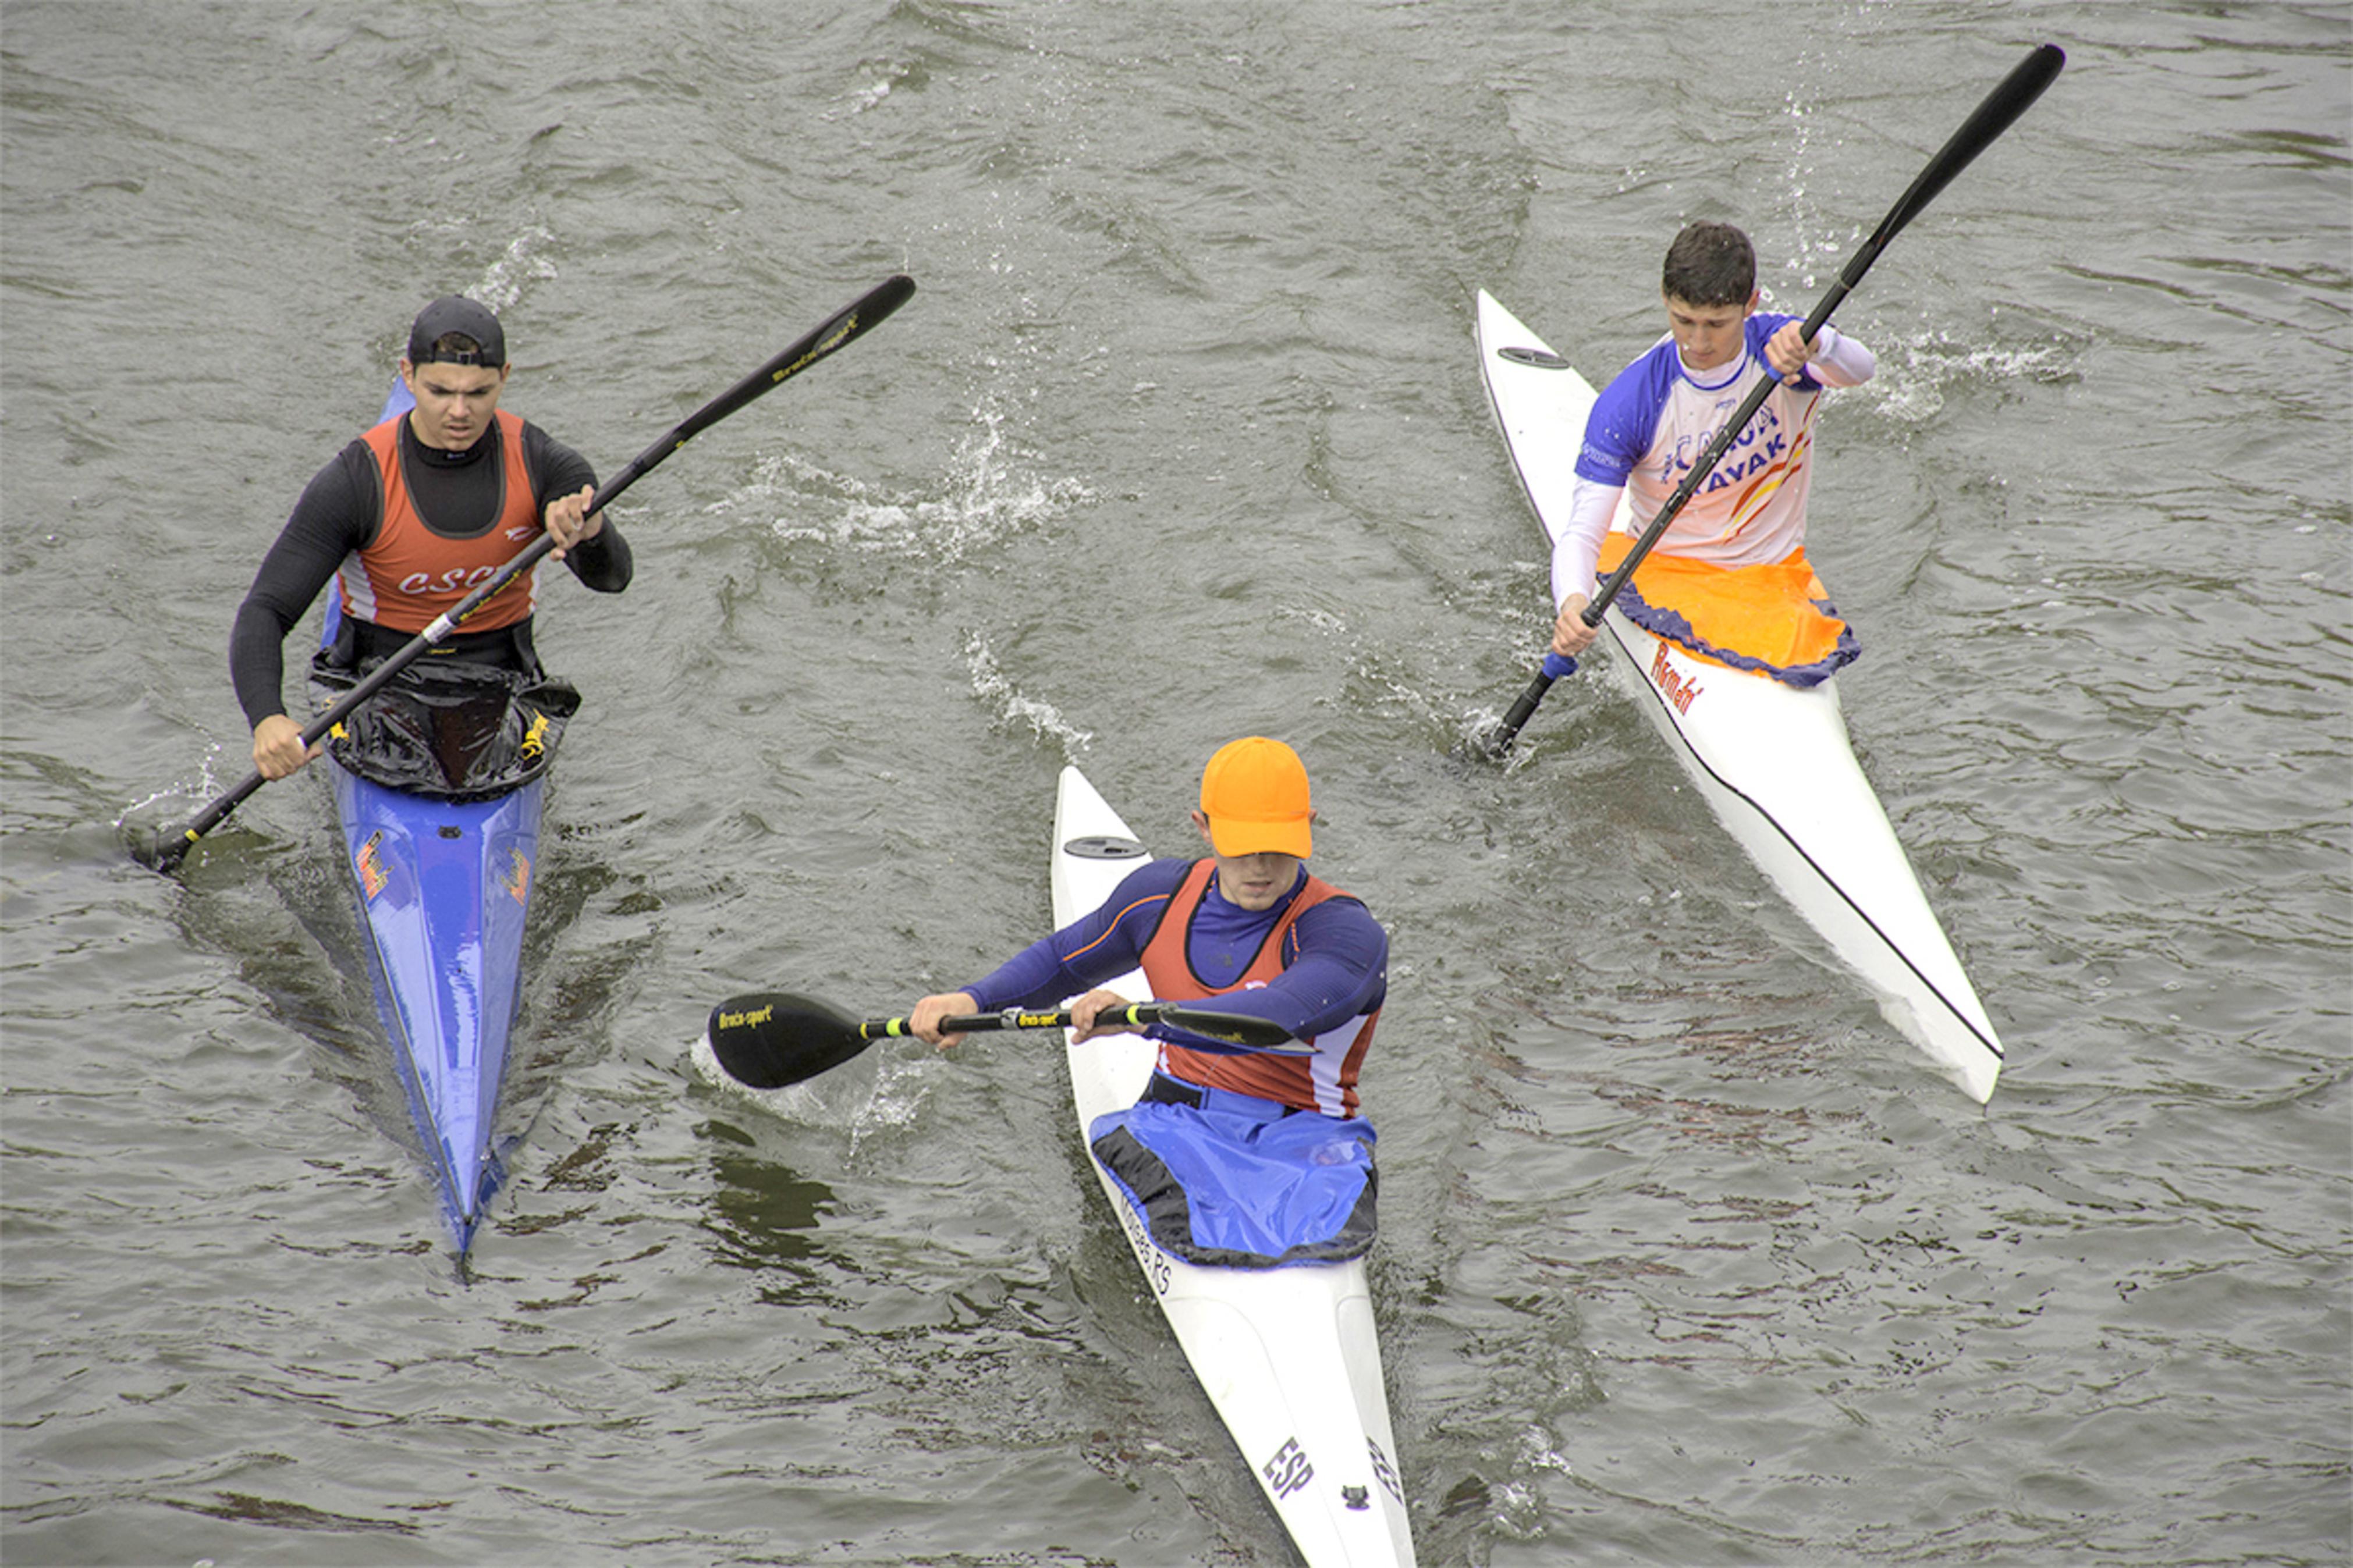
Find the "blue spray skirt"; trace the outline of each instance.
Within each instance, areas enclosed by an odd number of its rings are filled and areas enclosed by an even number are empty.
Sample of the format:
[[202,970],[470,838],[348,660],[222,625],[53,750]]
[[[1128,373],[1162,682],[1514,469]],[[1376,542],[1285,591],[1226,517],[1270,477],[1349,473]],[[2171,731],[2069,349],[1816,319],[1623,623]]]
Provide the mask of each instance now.
[[1271,1119],[1149,1100],[1097,1118],[1090,1127],[1091,1149],[1162,1248],[1191,1263],[1214,1267],[1261,1268],[1341,1261],[1364,1255],[1375,1239],[1377,1188],[1373,1126],[1364,1118],[1339,1119],[1307,1110]]

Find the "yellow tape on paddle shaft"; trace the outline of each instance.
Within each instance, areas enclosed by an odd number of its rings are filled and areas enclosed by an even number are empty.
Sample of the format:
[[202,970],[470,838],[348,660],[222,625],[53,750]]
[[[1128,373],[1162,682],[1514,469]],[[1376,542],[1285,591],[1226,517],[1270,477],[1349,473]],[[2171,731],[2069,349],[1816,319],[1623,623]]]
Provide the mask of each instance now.
[[[1009,1008],[997,1013],[945,1018],[939,1022],[944,1032],[960,1033],[980,1028],[1034,1029],[1067,1026],[1072,1022],[1069,1011],[1033,1012]],[[1151,1004],[1129,1004],[1123,1007],[1105,1008],[1097,1019],[1122,1022],[1133,1027],[1145,1026],[1158,1020],[1160,1008]],[[902,1016],[864,1023],[860,1026],[860,1037],[913,1036],[910,1019]]]

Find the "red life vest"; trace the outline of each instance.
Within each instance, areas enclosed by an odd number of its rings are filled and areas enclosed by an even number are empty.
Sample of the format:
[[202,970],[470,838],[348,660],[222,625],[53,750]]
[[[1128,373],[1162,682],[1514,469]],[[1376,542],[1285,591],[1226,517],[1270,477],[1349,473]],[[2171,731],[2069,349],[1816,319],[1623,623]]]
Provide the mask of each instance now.
[[[1229,1055],[1196,1051],[1163,1042],[1159,1055],[1159,1070],[1195,1084],[1227,1089],[1338,1117],[1357,1114],[1356,1084],[1379,1015],[1377,1009],[1303,1043],[1314,1046],[1314,1057],[1287,1057],[1264,1054]],[[1197,860],[1172,898],[1143,953],[1141,966],[1155,999],[1191,1002],[1266,984],[1287,969],[1296,947],[1293,929],[1304,911],[1328,900],[1349,895],[1310,874],[1241,975],[1231,984],[1213,988],[1193,972],[1187,952],[1188,929],[1216,868],[1215,859]]]
[[[406,413],[370,429],[363,437],[376,460],[383,518],[373,543],[344,560],[338,571],[345,612],[400,632],[418,633],[496,572],[544,530],[526,469],[522,443],[523,420],[505,411],[495,411],[494,421],[501,445],[501,510],[494,525],[472,539],[455,539],[433,532],[416,510],[400,462],[400,426]],[[536,564],[468,616],[463,628],[470,633],[511,626],[530,617],[536,606]]]

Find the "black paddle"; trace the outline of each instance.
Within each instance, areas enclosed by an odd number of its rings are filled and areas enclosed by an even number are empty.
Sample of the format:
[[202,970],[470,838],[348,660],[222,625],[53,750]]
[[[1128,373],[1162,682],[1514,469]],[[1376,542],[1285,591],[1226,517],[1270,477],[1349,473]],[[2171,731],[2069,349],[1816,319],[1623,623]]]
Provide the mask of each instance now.
[[[857,1057],[879,1039],[911,1034],[906,1017],[859,1020],[823,1001],[792,994],[771,992],[733,996],[711,1011],[706,1034],[721,1066],[731,1077],[754,1089],[771,1089],[804,1081]],[[1201,1037],[1244,1047],[1271,1051],[1293,1043],[1293,1036],[1268,1019],[1161,1002],[1145,1002],[1107,1010],[1103,1016],[1139,1028],[1163,1022]],[[1073,1022],[1071,1011],[1034,1012],[1008,1009],[1000,1013],[953,1016],[941,1021],[944,1033],[959,1034],[987,1030],[1064,1027]]]
[[[1802,337],[1810,342],[1836,308],[1864,276],[1883,247],[1964,168],[2026,111],[2059,74],[2065,57],[2056,45],[2036,47],[1993,90],[1927,165],[1841,272],[1839,279],[1802,324]],[[1601,584],[1579,616],[1589,626],[1598,626],[1608,605],[1780,382],[1769,374],[1760,379],[1609,578]],[[1556,679],[1577,669],[1576,658],[1546,650],[1540,671],[1484,742],[1489,757],[1501,759]]]
[[[699,432],[725,418],[805,368],[842,347],[889,316],[915,291],[913,280],[901,274],[888,279],[778,354],[719,397],[702,407],[638,456],[596,491],[584,515],[595,515]],[[555,547],[553,537],[544,533],[375,668],[301,731],[301,742],[306,750],[325,736],[417,658],[449,637],[468,616]],[[153,842],[133,841],[132,857],[156,870],[169,874],[201,837],[217,826],[266,782],[257,770],[237,786],[202,809],[176,834],[159,835]]]

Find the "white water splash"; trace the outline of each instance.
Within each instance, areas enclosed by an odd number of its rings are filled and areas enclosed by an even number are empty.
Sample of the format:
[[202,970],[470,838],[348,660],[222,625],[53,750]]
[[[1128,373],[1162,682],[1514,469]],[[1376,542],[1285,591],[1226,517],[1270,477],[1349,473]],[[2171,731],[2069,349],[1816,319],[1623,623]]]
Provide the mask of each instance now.
[[[226,754],[224,748],[217,742],[209,746],[200,763],[198,775],[192,786],[170,785],[127,804],[111,824],[119,833],[153,808],[165,808],[175,813],[185,801],[209,802],[226,791],[215,770],[215,763]],[[165,809],[154,809],[154,815],[165,816]]]
[[1015,444],[1006,434],[1005,419],[991,399],[976,412],[976,426],[959,446],[937,496],[893,491],[823,468],[796,451],[764,458],[742,490],[708,509],[715,516],[766,513],[778,538],[868,551],[951,565],[1050,522],[1066,510],[1092,503],[1096,492],[1076,478],[1047,479],[1037,471],[1037,456]]
[[964,652],[975,693],[986,701],[996,703],[1000,720],[1008,725],[1026,724],[1034,739],[1052,739],[1060,744],[1065,763],[1076,763],[1093,735],[1071,724],[1052,704],[1026,696],[1002,672],[984,636],[976,632],[967,638]]
[[559,275],[554,265],[539,253],[554,242],[554,236],[547,228],[535,225],[523,230],[509,242],[501,255],[486,268],[480,281],[469,293],[496,314],[502,315],[519,301],[529,280],[552,280]]
[[926,1069],[934,1051],[915,1041],[899,1047],[915,1053],[884,1058],[878,1067],[871,1094],[853,1114],[849,1130],[850,1136],[849,1157],[854,1163],[869,1137],[892,1132],[913,1124],[928,1095],[929,1080]]
[[702,1083],[738,1104],[757,1109],[763,1114],[805,1127],[837,1129],[849,1134],[850,1158],[854,1159],[866,1138],[906,1127],[915,1120],[929,1091],[923,1070],[929,1053],[903,1058],[881,1058],[869,1094],[844,1117],[841,1092],[820,1079],[772,1089],[753,1089],[730,1076],[718,1061],[705,1033],[695,1037],[685,1052],[691,1072]]
[[[891,95],[901,82],[911,79],[914,74],[913,68],[902,63],[896,63],[880,68],[872,80],[850,90],[845,95],[849,112],[853,115],[866,112],[881,106]],[[820,117],[830,121],[839,118],[840,111],[828,110]]]
[[1865,390],[1874,395],[1879,414],[1903,424],[1920,424],[1942,411],[1948,389],[1975,384],[1996,386],[2020,380],[2049,384],[2068,381],[2075,375],[2075,354],[2062,342],[2024,348],[2008,345],[1956,343],[1948,331],[1901,340],[1880,353],[1880,371]]
[[975,411],[976,427],[962,442],[948,474],[948,494],[944,502],[919,510],[919,516],[943,536],[952,562],[971,547],[993,544],[1019,532],[1044,525],[1060,511],[1093,502],[1096,492],[1076,478],[1045,479],[1036,471],[1039,456],[1018,446],[1007,433],[1007,420],[993,394]]
[[1348,630],[1345,621],[1337,616],[1320,608],[1285,603],[1275,606],[1275,618],[1301,621],[1327,635],[1343,635]]

